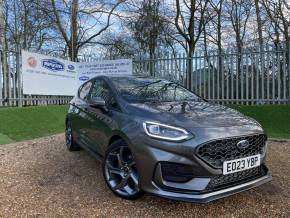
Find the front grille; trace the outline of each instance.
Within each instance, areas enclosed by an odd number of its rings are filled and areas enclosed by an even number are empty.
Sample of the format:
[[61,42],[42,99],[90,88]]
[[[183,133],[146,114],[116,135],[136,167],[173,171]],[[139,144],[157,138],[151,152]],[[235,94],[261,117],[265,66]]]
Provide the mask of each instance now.
[[[208,143],[199,146],[197,150],[197,155],[203,160],[210,165],[216,168],[222,168],[224,160],[226,161],[240,158],[258,154],[262,154],[265,146],[267,138],[265,134],[259,134],[261,135],[256,135],[240,137],[229,138],[212,141]],[[240,149],[237,147],[237,143],[242,140],[249,140],[249,147],[244,149]]]
[[261,166],[250,169],[243,171],[230,174],[226,175],[220,175],[212,177],[206,189],[208,190],[212,190],[217,189],[222,187],[223,188],[228,185],[237,185],[235,184],[246,182],[262,176],[267,174],[267,168],[263,165],[261,165]]

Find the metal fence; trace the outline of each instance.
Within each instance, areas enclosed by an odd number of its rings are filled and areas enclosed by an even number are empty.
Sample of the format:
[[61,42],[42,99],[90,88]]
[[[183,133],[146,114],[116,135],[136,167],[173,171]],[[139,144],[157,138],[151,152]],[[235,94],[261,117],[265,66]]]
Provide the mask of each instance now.
[[[217,103],[260,104],[283,104],[290,103],[290,42],[288,46],[282,46],[278,47],[270,46],[266,46],[262,49],[258,48],[245,49],[242,53],[238,53],[233,49],[224,51],[223,53],[211,52],[207,54],[200,52],[196,52],[191,59],[187,58],[185,54],[169,55],[153,59],[142,59],[138,58],[133,60],[133,72],[136,74],[148,75],[152,74],[156,77],[165,78],[180,83],[204,98],[210,101]],[[20,106],[37,105],[60,104],[67,104],[73,96],[56,96],[22,95],[21,65],[21,56],[20,52],[10,51],[0,51],[0,107],[7,106]],[[191,73],[191,83],[186,79],[188,75],[187,72]],[[87,61],[95,61],[95,58],[85,59]]]
[[[227,50],[220,54],[216,52],[211,52],[206,55],[202,52],[195,53],[191,61],[183,54],[174,55],[162,57],[152,60],[134,60],[134,71],[141,74],[147,73],[148,74],[152,73],[157,77],[165,78],[182,84],[197,94],[210,101],[218,103],[225,103],[229,104],[233,103],[244,104],[281,104],[290,103],[290,48],[286,46],[282,46],[278,48],[273,46],[267,46],[262,49],[257,48],[245,49],[242,53],[238,53],[234,50]],[[192,64],[191,77],[191,86],[186,80],[189,64]]]

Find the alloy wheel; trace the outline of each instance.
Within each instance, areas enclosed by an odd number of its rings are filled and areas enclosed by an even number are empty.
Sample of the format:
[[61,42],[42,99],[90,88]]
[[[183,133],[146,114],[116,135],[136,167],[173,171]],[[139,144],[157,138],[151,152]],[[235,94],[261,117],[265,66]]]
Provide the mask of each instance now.
[[120,146],[110,151],[105,161],[105,179],[107,180],[108,184],[112,190],[121,195],[125,197],[129,197],[134,195],[140,191],[139,186],[139,177],[137,172],[136,165],[131,152],[127,146]]

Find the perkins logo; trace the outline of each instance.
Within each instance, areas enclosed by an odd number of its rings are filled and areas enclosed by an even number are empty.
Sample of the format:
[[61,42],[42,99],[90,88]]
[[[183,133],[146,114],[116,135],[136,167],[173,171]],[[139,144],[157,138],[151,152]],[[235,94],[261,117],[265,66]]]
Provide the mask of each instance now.
[[46,59],[42,60],[42,67],[43,67],[49,70],[54,71],[63,71],[64,69],[64,64],[54,59]]
[[89,79],[89,77],[87,76],[82,76],[78,78],[80,79],[78,80],[85,81]]
[[72,71],[76,68],[72,65],[68,65],[68,69]]

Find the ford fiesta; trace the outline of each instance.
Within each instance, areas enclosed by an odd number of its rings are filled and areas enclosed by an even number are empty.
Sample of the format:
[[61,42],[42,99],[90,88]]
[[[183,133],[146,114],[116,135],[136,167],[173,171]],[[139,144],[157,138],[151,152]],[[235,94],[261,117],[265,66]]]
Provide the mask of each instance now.
[[84,83],[79,89],[77,94],[71,102],[66,119],[66,144],[69,151],[84,149],[102,162],[103,175],[107,185],[117,196],[127,199],[135,199],[139,197],[145,192],[172,199],[196,202],[207,202],[243,191],[258,186],[271,180],[271,177],[265,164],[265,159],[267,147],[267,138],[260,124],[254,120],[234,110],[218,105],[211,104],[195,94],[175,83],[166,80],[128,76],[98,76]]

